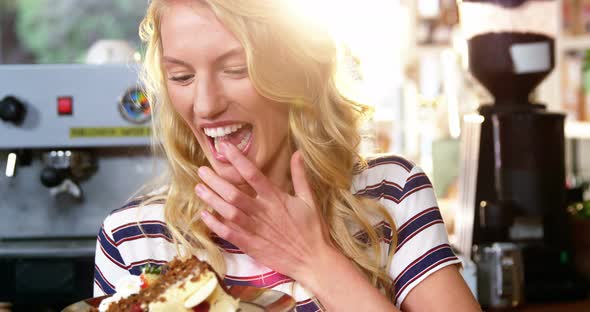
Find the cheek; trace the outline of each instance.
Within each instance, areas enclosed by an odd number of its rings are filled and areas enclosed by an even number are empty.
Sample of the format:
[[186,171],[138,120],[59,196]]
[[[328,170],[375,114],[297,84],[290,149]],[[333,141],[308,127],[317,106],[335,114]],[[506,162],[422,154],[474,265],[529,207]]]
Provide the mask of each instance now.
[[289,126],[289,109],[288,104],[282,103],[271,102],[267,102],[266,107],[271,109],[267,109],[267,119],[274,121],[273,124],[276,129],[278,133],[286,132]]
[[171,104],[174,109],[184,120],[190,124],[192,120],[192,95],[191,95],[188,87],[183,87],[171,85],[172,86],[168,86],[168,93]]
[[262,131],[266,137],[270,138],[274,145],[285,139],[285,136],[287,136],[289,127],[288,108],[287,104],[281,103],[269,102],[268,100],[264,102],[264,106],[259,109],[260,112],[264,112],[259,115],[259,119],[262,125]]

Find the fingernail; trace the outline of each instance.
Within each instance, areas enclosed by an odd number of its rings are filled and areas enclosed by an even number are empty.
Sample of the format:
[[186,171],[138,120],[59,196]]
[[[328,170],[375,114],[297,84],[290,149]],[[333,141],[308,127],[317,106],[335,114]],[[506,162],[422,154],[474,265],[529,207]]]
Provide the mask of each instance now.
[[203,219],[207,219],[208,217],[208,216],[207,212],[203,210],[203,211],[200,212],[201,218]]
[[203,185],[199,184],[197,184],[195,188],[197,195],[202,196],[205,190],[204,189]]
[[205,171],[204,167],[199,167],[198,170],[198,175],[201,177],[204,175]]

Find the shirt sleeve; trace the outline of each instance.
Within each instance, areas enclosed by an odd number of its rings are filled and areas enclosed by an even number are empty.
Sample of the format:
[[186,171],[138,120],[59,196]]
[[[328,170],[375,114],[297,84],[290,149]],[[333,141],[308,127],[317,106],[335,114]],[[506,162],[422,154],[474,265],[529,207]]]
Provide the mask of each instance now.
[[437,203],[431,182],[420,167],[414,166],[410,171],[404,184],[397,205],[388,209],[391,213],[396,226],[397,236],[397,244],[389,271],[390,276],[394,282],[394,302],[398,309],[409,292],[430,275],[443,267],[460,262],[451,249],[445,227]]
[[111,231],[106,224],[108,224],[108,216],[98,233],[95,257],[94,288],[94,297],[115,293],[115,288],[114,283],[122,277],[130,274],[116,243],[113,238]]

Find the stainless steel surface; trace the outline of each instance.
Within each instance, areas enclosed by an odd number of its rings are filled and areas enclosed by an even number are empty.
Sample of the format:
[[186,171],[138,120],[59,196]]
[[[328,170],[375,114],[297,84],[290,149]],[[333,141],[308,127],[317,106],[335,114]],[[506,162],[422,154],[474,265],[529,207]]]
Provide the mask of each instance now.
[[[96,236],[103,220],[109,212],[125,204],[141,185],[151,179],[157,171],[157,163],[148,153],[146,148],[104,148],[92,150],[98,161],[98,170],[87,180],[79,183],[84,193],[84,200],[80,201],[64,196],[53,197],[47,188],[40,183],[40,174],[45,165],[40,160],[42,153],[34,153],[31,165],[27,166],[18,166],[14,177],[10,178],[0,174],[0,238],[53,237],[87,237]],[[8,152],[0,151],[0,168],[4,168]]]
[[524,277],[522,257],[522,253],[519,247],[513,243],[494,243],[490,245],[476,246],[474,254],[474,260],[477,266],[478,273],[478,298],[480,302],[484,307],[499,308],[507,308],[519,306],[523,303],[524,293]]
[[[26,113],[24,120],[18,124],[0,121],[0,132],[2,136],[0,143],[0,149],[19,148],[89,147],[112,146],[144,146],[149,144],[149,138],[143,130],[150,123],[138,124],[128,121],[121,112],[121,103],[130,90],[136,89],[138,85],[138,67],[134,65],[116,65],[0,65],[0,100],[12,96],[25,105]],[[59,115],[57,111],[57,102],[59,97],[72,97],[73,109],[71,115]],[[79,128],[88,129],[94,133],[89,132],[76,135],[72,132]]]
[[[111,211],[126,204],[141,187],[158,173],[161,162],[152,158],[149,146],[149,118],[150,108],[145,98],[136,92],[138,83],[137,67],[121,65],[0,65],[0,277],[0,301],[13,302],[16,311],[41,311],[51,306],[61,307],[92,294],[94,268],[93,263],[97,235],[103,220]],[[71,113],[58,110],[61,96],[61,108],[68,107],[69,97],[73,102]]]
[[[15,98],[24,105],[26,113],[22,122],[0,121],[0,172],[0,238],[53,237],[95,237],[102,221],[108,212],[125,204],[141,185],[153,177],[155,163],[149,152],[149,135],[134,136],[149,126],[149,122],[140,124],[134,123],[124,118],[121,111],[122,103],[128,104],[138,97],[135,91],[139,83],[138,74],[139,68],[134,65],[0,65],[0,99]],[[71,182],[44,186],[40,183],[41,174],[47,167],[61,170]],[[71,97],[73,104],[71,114],[59,115],[58,110],[59,97]]]
[[57,258],[80,257],[90,257],[94,255],[96,244],[96,239],[92,237],[88,239],[81,239],[71,240],[67,239],[63,240],[30,240],[0,241],[0,257],[6,257],[20,258],[24,257],[29,258]]

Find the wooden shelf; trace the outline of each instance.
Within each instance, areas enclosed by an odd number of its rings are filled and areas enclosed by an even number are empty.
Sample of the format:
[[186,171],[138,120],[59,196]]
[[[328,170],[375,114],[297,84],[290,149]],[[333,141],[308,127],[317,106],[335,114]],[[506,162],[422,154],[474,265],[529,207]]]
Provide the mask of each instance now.
[[565,134],[566,138],[579,139],[590,139],[590,122],[568,121],[567,121],[565,125]]

